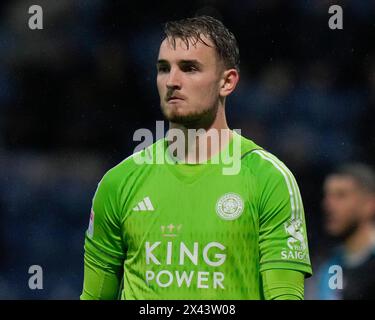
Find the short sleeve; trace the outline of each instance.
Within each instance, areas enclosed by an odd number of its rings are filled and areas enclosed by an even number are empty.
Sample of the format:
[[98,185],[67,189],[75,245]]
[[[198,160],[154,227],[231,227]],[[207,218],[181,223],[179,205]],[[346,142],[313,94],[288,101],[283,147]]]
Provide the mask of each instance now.
[[306,224],[303,204],[297,183],[293,175],[287,167],[278,158],[267,152],[262,150],[253,151],[260,157],[260,162],[259,169],[257,173],[258,188],[259,232],[260,262],[260,272],[272,269],[287,269],[301,271],[308,277],[312,274],[308,245]]

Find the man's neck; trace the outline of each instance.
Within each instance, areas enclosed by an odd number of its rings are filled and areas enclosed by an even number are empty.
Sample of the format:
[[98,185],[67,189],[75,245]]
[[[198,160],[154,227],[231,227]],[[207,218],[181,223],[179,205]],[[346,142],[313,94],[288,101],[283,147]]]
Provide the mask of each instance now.
[[184,155],[184,159],[178,159],[188,163],[195,164],[204,162],[210,159],[214,156],[219,153],[228,145],[234,135],[227,124],[223,107],[220,107],[215,118],[211,125],[207,128],[195,129],[190,129],[183,125],[182,124],[170,123],[170,129],[178,129],[182,134],[183,139],[176,139],[178,140],[173,142],[176,143],[178,147],[185,150]]
[[374,246],[375,242],[375,229],[371,224],[367,223],[359,227],[354,234],[349,237],[345,242],[344,246],[348,256],[359,256],[366,255],[369,250]]

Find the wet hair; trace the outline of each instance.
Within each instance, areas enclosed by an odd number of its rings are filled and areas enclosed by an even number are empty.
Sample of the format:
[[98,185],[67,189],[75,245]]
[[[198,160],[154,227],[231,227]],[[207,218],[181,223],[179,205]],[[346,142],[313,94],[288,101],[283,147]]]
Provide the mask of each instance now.
[[164,32],[167,38],[175,49],[176,43],[176,39],[181,39],[189,49],[189,44],[195,45],[199,41],[208,46],[211,46],[203,40],[202,35],[211,40],[219,57],[227,69],[234,68],[239,72],[239,65],[240,61],[239,50],[236,38],[223,24],[222,22],[212,17],[205,15],[173,21],[167,22],[164,27]]

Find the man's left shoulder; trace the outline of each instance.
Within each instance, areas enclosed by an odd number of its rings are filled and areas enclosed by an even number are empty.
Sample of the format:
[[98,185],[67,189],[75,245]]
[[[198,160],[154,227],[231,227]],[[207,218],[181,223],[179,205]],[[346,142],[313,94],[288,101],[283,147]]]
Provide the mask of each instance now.
[[290,171],[286,164],[279,158],[271,152],[254,143],[251,149],[242,153],[241,159],[244,165],[250,168],[254,173],[264,175],[264,174],[279,175],[285,172]]

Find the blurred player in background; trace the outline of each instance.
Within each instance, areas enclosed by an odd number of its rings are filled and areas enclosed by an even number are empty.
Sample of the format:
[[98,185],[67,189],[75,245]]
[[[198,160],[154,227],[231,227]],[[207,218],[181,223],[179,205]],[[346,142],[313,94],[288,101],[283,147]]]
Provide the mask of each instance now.
[[[358,299],[375,299],[375,230],[374,226],[375,210],[375,174],[372,168],[363,164],[354,163],[342,166],[328,176],[324,184],[324,196],[323,207],[326,214],[326,220],[325,225],[327,233],[338,240],[340,244],[322,266],[316,276],[317,282],[316,299],[343,299],[347,300]],[[342,267],[343,288],[330,287],[330,279],[334,274],[329,272],[329,268],[335,265]]]
[[[304,277],[311,275],[304,210],[298,186],[292,174],[280,160],[250,140],[229,129],[225,115],[225,99],[234,91],[239,79],[239,52],[235,36],[219,21],[206,15],[167,23],[157,62],[157,83],[162,111],[171,128],[181,133],[186,153],[183,157],[168,152],[171,141],[164,138],[141,151],[134,154],[107,172],[99,184],[94,197],[89,226],[86,235],[84,281],[81,299],[116,299],[119,293],[121,299],[304,299]],[[235,174],[223,174],[225,155],[233,155],[238,152],[240,171]],[[159,151],[171,161],[163,164],[139,164],[140,158],[155,159]],[[206,144],[188,141],[188,129],[204,129],[200,136]],[[218,149],[211,136],[214,132],[220,132]],[[197,154],[206,154],[206,162],[197,161]]]

